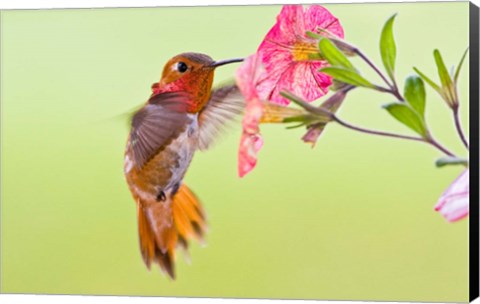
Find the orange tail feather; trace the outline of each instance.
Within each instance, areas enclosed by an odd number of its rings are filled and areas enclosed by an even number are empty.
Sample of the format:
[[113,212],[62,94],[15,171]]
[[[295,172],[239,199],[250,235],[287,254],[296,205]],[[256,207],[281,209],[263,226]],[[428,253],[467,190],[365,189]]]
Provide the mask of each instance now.
[[188,241],[193,238],[202,241],[206,228],[206,224],[204,212],[198,199],[186,185],[182,184],[177,193],[171,198],[167,198],[166,202],[144,202],[139,200],[137,204],[137,212],[140,248],[146,266],[150,269],[152,262],[158,264],[171,278],[175,278],[174,264],[176,247],[180,246],[187,250],[188,246]]

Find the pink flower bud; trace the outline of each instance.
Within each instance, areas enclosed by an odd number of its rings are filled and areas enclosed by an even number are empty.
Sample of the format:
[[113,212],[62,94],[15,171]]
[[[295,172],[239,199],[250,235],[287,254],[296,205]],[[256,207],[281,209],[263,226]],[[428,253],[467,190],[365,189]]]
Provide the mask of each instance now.
[[447,221],[454,222],[464,218],[469,214],[469,169],[466,169],[447,189],[442,195],[435,206],[435,210],[441,213]]

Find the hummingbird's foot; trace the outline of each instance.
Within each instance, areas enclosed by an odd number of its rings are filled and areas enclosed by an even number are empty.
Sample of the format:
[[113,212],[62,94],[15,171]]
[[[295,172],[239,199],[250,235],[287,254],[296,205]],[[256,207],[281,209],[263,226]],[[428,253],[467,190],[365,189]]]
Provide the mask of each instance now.
[[166,196],[164,191],[162,189],[158,194],[156,198],[157,202],[162,202],[166,201]]
[[171,193],[172,198],[178,191],[180,186],[180,185],[181,184],[177,183],[173,186]]

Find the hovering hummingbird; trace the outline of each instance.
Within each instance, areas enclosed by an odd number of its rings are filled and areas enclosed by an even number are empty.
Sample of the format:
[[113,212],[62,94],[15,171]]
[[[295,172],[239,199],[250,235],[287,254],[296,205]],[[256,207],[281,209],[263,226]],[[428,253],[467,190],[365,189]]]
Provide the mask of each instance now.
[[198,53],[182,53],[169,60],[164,68],[160,81],[152,85],[152,94],[144,106],[133,115],[131,122],[131,129],[125,151],[124,172],[130,190],[136,203],[140,249],[146,266],[150,269],[152,263],[157,263],[173,280],[175,276],[174,269],[175,249],[180,246],[188,250],[188,240],[193,239],[201,240],[206,228],[205,213],[197,197],[182,181],[196,150],[204,150],[208,148],[218,133],[224,128],[225,124],[243,111],[244,101],[239,89],[233,84],[212,91],[214,71],[219,66],[242,61],[243,59],[215,61],[209,56]]

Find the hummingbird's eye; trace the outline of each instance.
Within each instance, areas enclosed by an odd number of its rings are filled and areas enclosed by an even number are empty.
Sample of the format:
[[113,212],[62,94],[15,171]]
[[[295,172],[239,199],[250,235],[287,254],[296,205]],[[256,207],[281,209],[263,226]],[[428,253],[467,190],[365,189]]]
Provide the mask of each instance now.
[[188,67],[186,63],[180,61],[180,62],[177,63],[177,70],[181,73],[183,73],[187,71],[188,69]]

